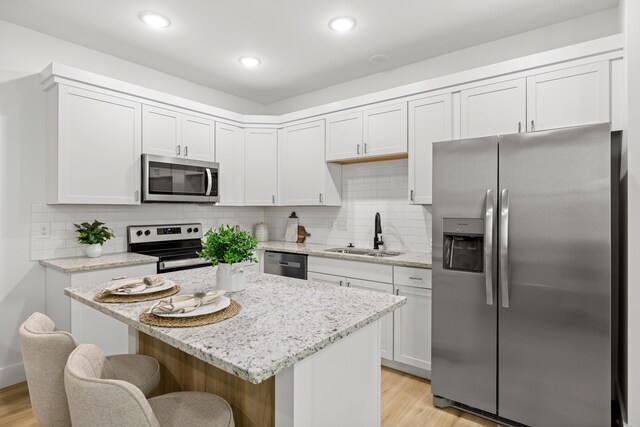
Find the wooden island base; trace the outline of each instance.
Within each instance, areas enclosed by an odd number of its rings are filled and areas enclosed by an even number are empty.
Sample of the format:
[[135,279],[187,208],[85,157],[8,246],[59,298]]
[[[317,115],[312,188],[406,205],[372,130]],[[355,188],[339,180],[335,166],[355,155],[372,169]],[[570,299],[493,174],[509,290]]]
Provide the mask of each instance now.
[[138,353],[153,357],[161,364],[161,377],[160,384],[152,396],[179,391],[200,391],[212,393],[220,396],[229,402],[232,408],[236,427],[255,427],[260,426],[275,427],[275,377],[271,377],[259,384],[253,384],[238,377],[223,371],[149,335],[138,332]]

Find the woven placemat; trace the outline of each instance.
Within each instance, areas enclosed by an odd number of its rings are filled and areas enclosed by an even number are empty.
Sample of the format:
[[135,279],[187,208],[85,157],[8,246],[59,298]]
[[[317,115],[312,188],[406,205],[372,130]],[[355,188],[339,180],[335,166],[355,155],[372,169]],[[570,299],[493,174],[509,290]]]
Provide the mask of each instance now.
[[176,284],[172,287],[163,291],[146,294],[131,294],[123,295],[107,294],[97,293],[94,297],[95,302],[107,303],[129,303],[149,301],[167,297],[176,294],[181,290],[181,286]]
[[140,322],[153,326],[164,327],[189,327],[202,326],[217,323],[230,318],[239,313],[241,309],[241,305],[232,299],[230,306],[218,312],[192,317],[170,318],[158,316],[145,311],[140,314],[139,318]]

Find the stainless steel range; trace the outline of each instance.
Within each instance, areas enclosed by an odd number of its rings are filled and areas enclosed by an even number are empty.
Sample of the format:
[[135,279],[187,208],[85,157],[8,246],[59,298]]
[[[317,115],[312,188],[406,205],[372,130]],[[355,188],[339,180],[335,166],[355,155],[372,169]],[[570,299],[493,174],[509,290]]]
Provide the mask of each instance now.
[[127,227],[128,251],[130,252],[159,257],[157,268],[158,273],[210,266],[210,263],[198,257],[196,253],[202,249],[201,240],[203,236],[202,223],[190,223],[186,224],[131,226]]

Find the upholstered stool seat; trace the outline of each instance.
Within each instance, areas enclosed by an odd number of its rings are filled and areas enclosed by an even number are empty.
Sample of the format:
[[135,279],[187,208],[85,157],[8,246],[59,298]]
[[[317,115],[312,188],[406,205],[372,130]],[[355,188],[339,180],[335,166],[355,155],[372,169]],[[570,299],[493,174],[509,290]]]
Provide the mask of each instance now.
[[109,362],[97,346],[90,344],[81,344],[69,356],[65,370],[64,379],[73,427],[139,426],[162,427],[169,426],[206,427],[234,427],[234,422],[231,408],[225,400],[213,394],[198,392],[177,392],[159,396],[147,400],[138,388],[125,381],[110,378]]
[[[33,412],[39,422],[49,427],[70,426],[71,420],[64,385],[64,370],[69,355],[77,347],[77,343],[70,333],[62,331],[56,331],[54,322],[43,313],[34,313],[22,324],[19,331],[21,348]],[[129,382],[141,390],[145,395],[149,395],[158,385],[160,378],[159,364],[155,359],[142,355],[128,354],[107,357],[105,373],[111,377]]]

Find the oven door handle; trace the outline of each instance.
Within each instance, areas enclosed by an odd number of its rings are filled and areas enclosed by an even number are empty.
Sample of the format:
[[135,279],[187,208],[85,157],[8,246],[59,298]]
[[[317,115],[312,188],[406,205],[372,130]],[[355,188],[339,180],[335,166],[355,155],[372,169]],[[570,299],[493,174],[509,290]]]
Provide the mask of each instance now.
[[199,258],[189,258],[189,259],[170,261],[163,261],[159,262],[158,267],[160,271],[166,270],[167,269],[199,265],[205,265],[209,263]]
[[213,182],[211,170],[210,168],[206,168],[207,182],[206,196],[210,196],[212,189],[212,184]]

